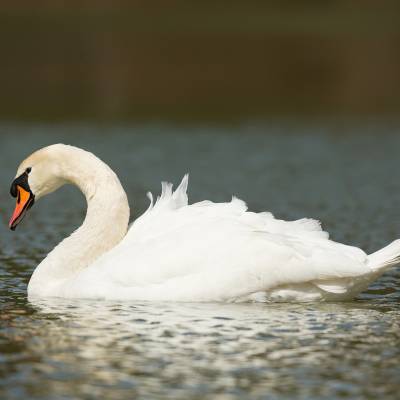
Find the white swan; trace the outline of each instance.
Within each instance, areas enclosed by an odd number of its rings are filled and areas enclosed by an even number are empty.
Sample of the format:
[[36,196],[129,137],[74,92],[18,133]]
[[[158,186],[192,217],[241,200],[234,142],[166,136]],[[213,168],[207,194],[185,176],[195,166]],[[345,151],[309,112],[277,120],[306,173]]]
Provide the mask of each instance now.
[[188,176],[184,177],[178,188],[174,192],[170,183],[163,183],[161,195],[154,204],[150,193],[151,203],[147,211],[128,228],[129,207],[126,195],[116,175],[106,164],[89,152],[71,146],[56,144],[37,151],[21,163],[11,189],[11,194],[18,199],[9,227],[13,230],[36,200],[68,183],[78,186],[86,197],[88,205],[86,217],[82,226],[59,244],[35,269],[28,286],[28,297],[49,297],[149,300],[191,301],[287,301],[346,300],[353,298],[386,270],[400,261],[400,239],[372,255],[367,255],[360,249],[331,241],[316,220],[305,219],[289,222],[275,219],[272,214],[248,212],[244,202],[236,198],[226,204],[206,201],[188,205],[187,194]]

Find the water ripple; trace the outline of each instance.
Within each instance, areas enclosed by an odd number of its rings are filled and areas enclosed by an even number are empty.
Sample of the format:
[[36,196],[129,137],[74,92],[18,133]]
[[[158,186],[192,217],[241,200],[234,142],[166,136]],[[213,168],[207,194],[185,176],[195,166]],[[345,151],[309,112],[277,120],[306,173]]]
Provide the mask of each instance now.
[[[6,399],[92,399],[103,398],[124,399],[141,398],[202,399],[323,399],[347,398],[356,399],[398,399],[400,368],[400,271],[392,269],[353,302],[341,304],[214,304],[134,303],[58,300],[26,302],[26,286],[33,268],[61,238],[73,230],[81,221],[84,211],[81,197],[72,190],[66,189],[37,205],[18,232],[11,234],[5,226],[0,226],[0,397]],[[399,236],[400,186],[392,172],[397,170],[400,139],[391,135],[334,137],[327,134],[278,135],[272,131],[264,135],[241,134],[218,132],[205,128],[199,135],[189,136],[181,128],[164,127],[160,135],[158,127],[115,128],[113,135],[104,135],[97,141],[82,127],[75,127],[75,134],[65,136],[65,129],[43,128],[23,137],[17,144],[13,137],[24,135],[24,128],[8,126],[6,134],[0,138],[2,152],[0,178],[5,183],[13,175],[16,161],[35,148],[53,141],[65,141],[91,149],[108,161],[119,174],[138,213],[146,207],[145,191],[157,189],[161,179],[170,178],[176,180],[189,169],[192,174],[191,198],[225,200],[234,192],[247,200],[252,209],[270,209],[283,218],[320,217],[335,239],[357,244],[371,252]],[[0,214],[5,220],[12,206],[9,197],[0,193]],[[60,212],[59,201],[69,205]]]

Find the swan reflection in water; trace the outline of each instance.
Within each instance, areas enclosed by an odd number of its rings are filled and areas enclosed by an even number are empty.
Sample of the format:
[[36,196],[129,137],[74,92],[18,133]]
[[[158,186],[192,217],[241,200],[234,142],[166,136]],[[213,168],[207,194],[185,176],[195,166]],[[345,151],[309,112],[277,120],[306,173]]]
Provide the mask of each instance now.
[[[239,378],[246,380],[246,384],[257,383],[259,389],[277,390],[283,379],[292,384],[302,378],[308,371],[313,370],[313,374],[340,374],[348,368],[352,377],[356,368],[359,375],[366,368],[365,357],[369,358],[369,366],[390,361],[390,356],[398,353],[396,346],[397,329],[395,312],[372,309],[363,302],[336,304],[317,304],[307,305],[279,304],[145,303],[124,303],[54,299],[43,299],[31,301],[37,312],[41,327],[40,337],[34,341],[34,346],[48,354],[54,365],[65,364],[75,378],[82,374],[98,381],[131,386],[144,385],[150,390],[165,390],[158,386],[164,382],[167,386],[208,383],[211,388],[230,388]],[[378,347],[371,348],[379,333],[385,331],[385,336]],[[378,352],[384,348],[385,356]]]

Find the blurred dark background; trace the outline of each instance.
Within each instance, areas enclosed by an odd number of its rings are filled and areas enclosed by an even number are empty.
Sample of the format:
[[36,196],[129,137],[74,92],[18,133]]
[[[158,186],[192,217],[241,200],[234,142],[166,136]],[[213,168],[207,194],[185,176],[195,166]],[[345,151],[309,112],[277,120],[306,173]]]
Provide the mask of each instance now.
[[23,0],[0,5],[0,118],[4,120],[149,120],[157,119],[188,120],[227,120],[297,115],[312,116],[340,115],[349,116],[397,116],[400,104],[400,1],[338,1],[197,1],[62,1],[58,0],[40,1]]

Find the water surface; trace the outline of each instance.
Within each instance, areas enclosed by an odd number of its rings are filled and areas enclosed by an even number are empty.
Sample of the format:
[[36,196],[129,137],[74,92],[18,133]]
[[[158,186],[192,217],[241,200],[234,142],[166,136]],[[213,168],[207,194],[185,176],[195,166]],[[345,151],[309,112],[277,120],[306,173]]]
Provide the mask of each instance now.
[[389,271],[354,302],[339,304],[194,304],[49,300],[29,303],[26,298],[26,286],[33,269],[54,245],[79,225],[85,213],[83,197],[72,188],[65,188],[36,204],[16,232],[9,232],[6,226],[13,204],[8,189],[19,161],[39,146],[61,141],[90,149],[110,164],[120,177],[130,200],[134,216],[139,214],[147,207],[146,191],[159,192],[159,181],[167,179],[177,183],[185,172],[190,172],[189,198],[194,201],[205,199],[226,201],[234,194],[248,202],[250,208],[257,211],[268,210],[282,218],[293,219],[305,216],[319,218],[335,240],[359,246],[370,252],[400,236],[400,191],[397,128],[392,126],[360,127],[340,135],[333,126],[283,126],[275,123],[227,127],[154,125],[97,127],[92,125],[0,125],[0,132],[0,284],[0,397],[6,399],[96,399],[100,398],[247,399],[398,398],[400,387],[400,269]]

